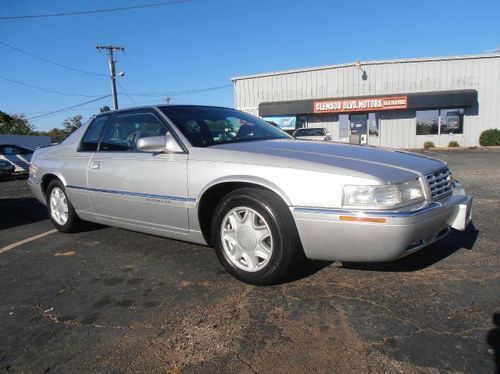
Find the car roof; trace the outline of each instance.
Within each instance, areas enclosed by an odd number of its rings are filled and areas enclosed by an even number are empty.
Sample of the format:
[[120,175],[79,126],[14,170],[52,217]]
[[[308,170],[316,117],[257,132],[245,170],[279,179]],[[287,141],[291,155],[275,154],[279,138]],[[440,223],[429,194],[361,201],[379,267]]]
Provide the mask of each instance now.
[[7,143],[9,144],[1,143],[0,142],[0,147],[16,147],[25,149],[30,150],[34,150],[31,147],[22,145],[13,144]]
[[317,130],[319,129],[327,131],[326,130],[324,127],[305,127],[307,128],[302,128],[296,129],[296,131],[303,130]]
[[144,109],[148,109],[177,108],[205,108],[224,109],[228,109],[237,110],[233,108],[218,106],[200,105],[191,104],[160,104],[156,105],[145,105],[128,107],[116,110],[112,110],[108,112],[105,112],[97,114],[96,117],[100,116],[131,111],[136,110]]

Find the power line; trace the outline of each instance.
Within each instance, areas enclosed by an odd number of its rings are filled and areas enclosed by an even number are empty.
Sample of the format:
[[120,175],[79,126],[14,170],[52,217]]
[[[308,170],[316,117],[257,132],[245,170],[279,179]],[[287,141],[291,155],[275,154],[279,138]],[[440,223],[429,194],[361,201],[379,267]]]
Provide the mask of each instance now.
[[173,0],[169,1],[148,4],[136,5],[124,7],[111,8],[99,9],[95,10],[77,11],[68,12],[60,13],[53,13],[33,15],[8,16],[4,16],[0,17],[0,20],[28,19],[39,18],[43,18],[65,16],[81,15],[110,12],[130,10],[135,9],[139,9],[164,6],[190,2],[192,0]]
[[0,41],[0,44],[6,47],[10,48],[19,52],[27,55],[34,58],[45,62],[51,64],[55,65],[59,67],[74,71],[91,75],[100,76],[106,76],[105,74],[97,73],[84,70],[76,68],[66,65],[58,63],[36,55],[32,53],[22,49],[15,47],[4,42]]
[[226,85],[209,87],[205,88],[193,89],[177,91],[163,92],[140,93],[128,93],[128,95],[135,96],[153,97],[158,96],[178,96],[196,94],[216,90],[220,90],[234,86],[231,84]]
[[15,80],[2,76],[0,76],[0,79],[13,83],[31,88],[46,92],[62,95],[66,96],[83,97],[97,97],[101,95],[94,95],[76,94],[65,92],[54,90],[36,86],[23,82],[22,82]]
[[[129,100],[133,105],[137,105],[137,103],[125,90],[122,84],[118,81],[117,82],[118,86],[124,95],[126,95]],[[118,94],[120,94],[119,92]]]
[[79,107],[88,104],[99,101],[103,99],[107,98],[111,95],[107,95],[91,100],[78,104],[68,107],[48,112],[47,113],[28,118],[27,119],[31,121],[32,120],[41,118],[46,117],[50,115],[62,112]]

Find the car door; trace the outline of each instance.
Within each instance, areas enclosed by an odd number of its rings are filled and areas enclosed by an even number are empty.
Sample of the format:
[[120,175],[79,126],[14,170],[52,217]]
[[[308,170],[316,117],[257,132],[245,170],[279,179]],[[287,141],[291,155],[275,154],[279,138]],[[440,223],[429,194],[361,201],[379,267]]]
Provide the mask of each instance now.
[[87,187],[88,182],[87,180],[88,168],[92,155],[97,150],[103,129],[110,116],[108,115],[100,115],[93,120],[89,125],[78,146],[77,152],[69,157],[65,157],[63,162],[59,165],[60,170],[66,181],[66,187],[69,198],[78,214],[83,218],[92,219],[87,215],[92,215],[93,213],[90,203],[89,194]]
[[102,133],[98,152],[93,154],[88,170],[88,188],[93,210],[99,220],[114,223],[120,223],[128,227],[138,229],[142,228],[169,232],[184,233],[188,231],[187,196],[187,153],[178,153],[172,154],[162,153],[142,152],[137,149],[138,138],[165,135],[169,128],[153,110],[136,110],[113,114]]

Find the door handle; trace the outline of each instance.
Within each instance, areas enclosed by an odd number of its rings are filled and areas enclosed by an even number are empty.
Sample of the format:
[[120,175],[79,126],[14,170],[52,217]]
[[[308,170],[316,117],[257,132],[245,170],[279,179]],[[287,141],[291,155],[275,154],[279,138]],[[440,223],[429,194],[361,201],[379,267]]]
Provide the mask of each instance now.
[[91,169],[94,170],[99,170],[101,167],[101,162],[99,161],[93,161],[91,164]]

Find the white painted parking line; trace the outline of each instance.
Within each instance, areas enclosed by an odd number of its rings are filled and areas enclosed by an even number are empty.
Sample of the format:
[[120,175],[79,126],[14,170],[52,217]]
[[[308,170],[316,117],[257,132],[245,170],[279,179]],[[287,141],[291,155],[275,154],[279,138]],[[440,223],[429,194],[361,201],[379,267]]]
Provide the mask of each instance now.
[[427,151],[423,151],[422,153],[439,155],[439,156],[448,158],[449,156],[445,154],[434,151],[433,151],[425,150]]
[[2,248],[0,248],[0,254],[1,254],[17,247],[27,243],[41,238],[54,233],[57,232],[57,229],[53,229],[46,232],[27,238],[9,245]]

